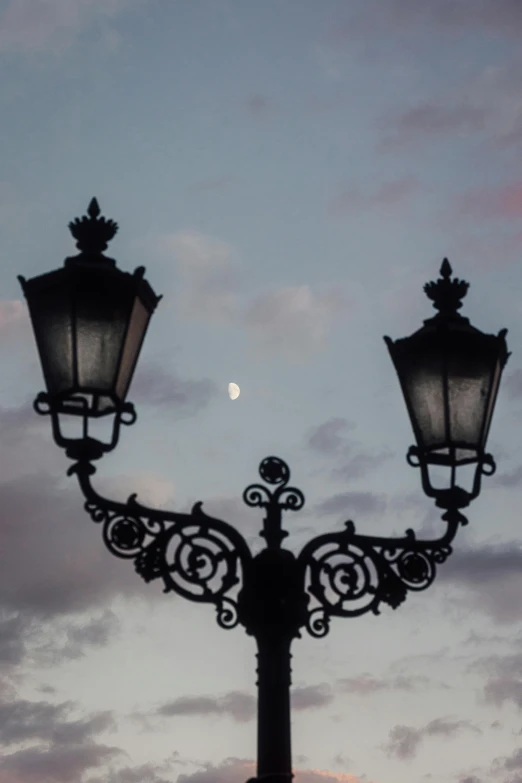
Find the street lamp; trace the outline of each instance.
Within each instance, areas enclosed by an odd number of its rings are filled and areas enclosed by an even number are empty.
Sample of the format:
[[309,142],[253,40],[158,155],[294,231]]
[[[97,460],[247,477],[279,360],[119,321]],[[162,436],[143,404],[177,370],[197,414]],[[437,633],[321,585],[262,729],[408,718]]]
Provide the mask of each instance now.
[[[241,624],[256,640],[258,652],[258,737],[257,782],[291,783],[290,645],[304,627],[315,638],[328,634],[330,617],[356,617],[371,611],[378,615],[381,602],[397,609],[409,591],[424,590],[433,583],[437,566],[449,557],[458,527],[468,523],[461,511],[479,494],[482,474],[492,475],[496,463],[485,449],[501,375],[508,357],[504,329],[497,336],[483,334],[458,313],[469,284],[454,277],[447,259],[442,263],[440,280],[424,287],[438,312],[410,337],[395,341],[385,338],[400,381],[417,443],[408,450],[408,463],[420,467],[424,492],[441,508],[448,529],[439,539],[419,540],[411,528],[399,539],[358,535],[351,520],[339,531],[319,535],[307,543],[297,557],[281,545],[288,533],[282,527],[282,511],[302,509],[304,493],[289,484],[290,471],[286,463],[275,456],[263,459],[258,470],[263,483],[248,486],[242,495],[247,506],[264,508],[263,530],[266,547],[254,557],[242,535],[232,525],[207,515],[198,501],[189,513],[163,511],[142,506],[134,493],[124,504],[101,497],[90,483],[96,469],[92,463],[117,446],[120,424],[133,424],[137,415],[126,397],[149,321],[159,299],[145,279],[143,266],[130,275],[121,271],[103,252],[118,226],[102,217],[96,200],[91,200],[87,216],[68,225],[81,253],[66,260],[63,268],[28,280],[19,277],[27,300],[47,389],[34,400],[37,413],[51,415],[54,439],[74,462],[67,475],[76,474],[86,500],[85,509],[102,528],[104,543],[113,555],[133,560],[137,572],[146,582],[162,578],[165,592],[173,591],[190,600],[215,604],[218,624],[225,629]],[[107,442],[91,436],[89,420],[112,415],[112,433]],[[81,418],[81,437],[66,437],[59,420],[65,413]],[[449,486],[436,489],[430,480],[429,466],[444,466],[450,471]],[[471,491],[457,485],[457,469],[465,464],[476,466]]]

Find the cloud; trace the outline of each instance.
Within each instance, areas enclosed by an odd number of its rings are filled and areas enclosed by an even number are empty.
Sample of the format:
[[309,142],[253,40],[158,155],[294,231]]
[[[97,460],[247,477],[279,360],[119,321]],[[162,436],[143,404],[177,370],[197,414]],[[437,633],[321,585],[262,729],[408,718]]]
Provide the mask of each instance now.
[[259,120],[263,120],[275,112],[275,105],[273,100],[264,95],[259,94],[255,94],[246,98],[244,102],[244,107],[246,112],[255,119]]
[[112,18],[129,7],[134,0],[41,0],[37,4],[32,0],[8,0],[0,16],[0,53],[31,54],[52,54],[66,50],[73,45],[82,31],[93,27],[99,19]]
[[[0,742],[4,752],[0,761],[0,783],[70,783],[82,779],[83,773],[123,754],[120,749],[96,743],[94,739],[97,735],[117,728],[113,716],[109,711],[93,713],[89,716],[75,719],[70,715],[76,705],[70,701],[54,704],[46,701],[34,702],[22,699],[0,702]],[[33,744],[29,747],[7,754],[7,748],[29,742]]]
[[187,320],[205,320],[214,323],[226,323],[237,318],[239,305],[237,291],[240,281],[238,262],[232,247],[227,243],[217,238],[205,235],[196,231],[183,231],[172,234],[163,235],[157,239],[156,244],[159,253],[166,260],[174,259],[180,279],[181,288],[176,297],[177,311]]
[[492,704],[496,706],[501,706],[506,702],[513,702],[519,710],[522,710],[522,681],[519,679],[506,678],[497,678],[489,680],[484,687],[484,700],[486,704]]
[[306,435],[306,447],[317,454],[331,459],[335,459],[337,464],[330,468],[330,475],[335,479],[340,479],[346,482],[362,477],[390,459],[393,453],[389,451],[385,451],[370,453],[358,452],[354,451],[359,445],[357,441],[349,437],[349,433],[354,430],[354,424],[342,417],[332,417],[324,422],[309,429]]
[[510,399],[522,398],[522,370],[517,370],[510,373],[503,379],[503,386]]
[[74,783],[80,779],[86,771],[98,766],[119,756],[123,753],[120,749],[99,744],[92,743],[76,746],[72,744],[68,746],[60,745],[27,748],[5,756],[0,761],[0,783]]
[[386,501],[384,496],[369,492],[347,492],[336,494],[316,505],[315,510],[321,514],[333,514],[344,515],[347,519],[352,516],[374,514],[383,514],[386,509]]
[[28,312],[26,304],[20,300],[0,300],[0,339],[4,340],[12,337],[21,335],[22,332],[29,334],[29,328]]
[[202,765],[202,769],[192,774],[180,774],[176,783],[245,783],[246,779],[252,777],[255,773],[255,766],[254,762],[248,760],[229,757],[217,766],[209,763]]
[[522,710],[522,654],[516,654],[483,656],[473,661],[469,666],[469,671],[483,671],[488,675],[483,690],[483,702],[488,705],[502,706],[506,702],[511,702],[520,710]]
[[439,718],[431,721],[422,728],[418,729],[403,725],[397,725],[390,730],[389,741],[385,748],[387,755],[403,760],[414,758],[420,744],[425,738],[433,736],[441,736],[447,738],[456,736],[463,728],[480,734],[480,730],[469,721],[465,720],[453,720],[446,718]]
[[510,488],[513,487],[518,487],[522,482],[522,466],[519,466],[510,471],[498,473],[493,480],[493,485],[496,485]]
[[462,105],[448,106],[425,103],[406,110],[397,117],[394,130],[394,135],[383,141],[383,145],[390,147],[409,144],[413,138],[424,136],[446,135],[459,133],[472,132],[484,129],[485,117],[485,111],[471,106]]
[[158,362],[150,361],[138,366],[129,391],[129,398],[137,405],[143,404],[158,407],[167,407],[169,411],[180,417],[187,417],[195,415],[201,410],[207,406],[213,397],[217,396],[217,386],[212,380],[205,378],[197,380],[183,379],[175,373]]
[[307,447],[319,454],[329,456],[337,456],[349,448],[347,436],[347,433],[352,431],[356,427],[353,423],[342,417],[333,417],[322,423],[312,428],[308,431],[307,438]]
[[[65,659],[76,659],[85,656],[90,648],[102,647],[107,646],[114,636],[120,625],[118,618],[111,610],[106,609],[99,616],[91,618],[84,622],[68,622],[60,626],[59,622],[53,624],[53,638],[33,651],[40,661],[47,657],[52,666],[55,662]],[[59,646],[60,633],[64,638],[63,644]]]
[[146,594],[145,586],[127,562],[114,558],[100,544],[100,532],[84,511],[81,493],[77,490],[64,490],[57,478],[42,474],[0,485],[0,603],[7,611],[24,613],[29,618],[49,619],[61,615],[72,614],[106,606],[107,600],[116,595],[137,596]]
[[164,704],[158,708],[156,714],[163,716],[196,716],[223,715],[232,717],[236,722],[244,722],[254,719],[256,712],[256,701],[252,695],[236,691],[232,691],[220,697],[204,696],[183,696]]
[[176,293],[176,311],[186,320],[205,322],[232,328],[238,333],[247,333],[259,352],[278,353],[298,361],[307,355],[323,348],[334,324],[348,313],[348,306],[353,304],[338,287],[325,286],[315,289],[305,284],[269,290],[253,297],[240,296],[242,273],[237,255],[231,245],[215,237],[207,236],[196,231],[185,231],[158,237],[155,242],[157,252],[166,264],[174,259],[179,277]]
[[465,596],[459,599],[453,595],[452,600],[464,604],[467,608],[484,613],[496,624],[503,624],[516,622],[522,620],[522,608],[520,602],[520,596],[522,588],[522,549],[518,543],[496,545],[484,544],[465,549],[458,547],[437,574],[439,582],[454,585],[465,589]]
[[[111,770],[110,779],[110,783],[172,783],[173,779],[170,773],[168,778],[163,777],[163,772],[169,772],[170,764],[155,764],[147,763],[134,767],[128,767],[117,771]],[[107,776],[96,778],[96,779],[91,778],[85,783],[107,783]]]
[[291,697],[292,709],[298,710],[302,710],[319,707],[323,707],[331,703],[334,697],[331,688],[325,683],[317,685],[292,688]]
[[65,702],[61,704],[52,704],[48,702],[32,702],[24,700],[19,700],[8,703],[0,704],[0,741],[5,745],[17,744],[30,740],[38,740],[60,744],[77,744],[84,743],[95,735],[110,729],[114,729],[116,724],[110,712],[102,712],[94,714],[89,719],[68,720],[64,719],[73,706],[71,702]]
[[499,219],[504,220],[519,220],[522,216],[522,182],[515,182],[488,189],[482,188],[470,191],[458,198],[456,209],[458,217],[468,216],[477,219],[478,221]]
[[342,678],[337,681],[337,686],[339,690],[364,696],[386,690],[398,690],[411,692],[417,690],[420,685],[425,687],[431,682],[428,677],[419,675],[399,675],[389,680],[380,679],[366,674],[351,678]]
[[386,209],[400,205],[410,200],[415,193],[420,189],[420,183],[415,178],[405,177],[383,184],[371,193],[365,193],[355,187],[342,188],[338,194],[330,200],[328,208],[329,214],[342,216],[355,210],[373,210],[377,208],[382,208]]
[[244,317],[244,322],[259,350],[279,353],[298,360],[325,347],[327,338],[338,318],[346,313],[347,303],[341,292],[332,288],[317,292],[307,285],[285,287],[257,296],[247,307]]
[[331,39],[340,43],[363,33],[368,35],[383,34],[390,35],[390,28],[402,31],[423,26],[429,31],[438,26],[448,32],[459,34],[475,30],[510,38],[518,38],[522,33],[522,10],[518,0],[454,0],[441,0],[433,4],[421,4],[413,0],[390,0],[384,7],[378,6],[378,14],[375,5],[369,4],[363,12],[355,13],[346,23],[335,30]]
[[[175,783],[245,783],[245,779],[249,783],[255,774],[255,766],[253,762],[242,759],[229,758],[218,765],[213,765],[209,763],[203,765],[200,771],[187,775],[182,773]],[[362,779],[354,775],[343,773],[337,773],[325,770],[301,769],[294,769],[294,783],[363,783]]]

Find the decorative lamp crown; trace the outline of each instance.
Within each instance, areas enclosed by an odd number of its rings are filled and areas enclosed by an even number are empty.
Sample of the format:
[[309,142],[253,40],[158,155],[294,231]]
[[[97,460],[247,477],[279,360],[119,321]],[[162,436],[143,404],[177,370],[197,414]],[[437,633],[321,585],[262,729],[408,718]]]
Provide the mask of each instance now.
[[70,222],[68,227],[76,241],[76,246],[83,253],[91,255],[99,255],[107,248],[108,242],[116,235],[119,226],[113,221],[100,216],[100,208],[96,198],[92,198],[86,213],[81,219],[77,218]]
[[430,282],[425,284],[424,289],[425,293],[433,302],[433,306],[439,311],[438,316],[454,316],[461,317],[457,310],[462,307],[462,300],[467,293],[470,284],[465,281],[455,278],[451,280],[452,269],[447,258],[444,258],[440,270],[441,278],[435,282]]

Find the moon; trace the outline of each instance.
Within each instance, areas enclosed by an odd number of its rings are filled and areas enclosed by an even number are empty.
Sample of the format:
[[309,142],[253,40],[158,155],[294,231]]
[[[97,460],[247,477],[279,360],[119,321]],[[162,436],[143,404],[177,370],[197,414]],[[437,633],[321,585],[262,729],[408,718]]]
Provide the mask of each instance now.
[[234,400],[238,398],[240,394],[240,387],[235,383],[231,382],[228,386],[228,393],[231,400]]

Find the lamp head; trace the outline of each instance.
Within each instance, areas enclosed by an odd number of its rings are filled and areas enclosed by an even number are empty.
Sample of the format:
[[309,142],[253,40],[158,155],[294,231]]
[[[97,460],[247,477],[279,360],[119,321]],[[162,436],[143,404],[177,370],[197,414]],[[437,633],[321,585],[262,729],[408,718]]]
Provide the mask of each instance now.
[[[469,287],[467,282],[451,277],[452,268],[445,258],[441,267],[439,280],[425,284],[424,290],[438,312],[435,316],[424,321],[423,327],[409,337],[393,341],[388,337],[384,337],[397,372],[416,440],[416,446],[411,447],[408,456],[409,463],[421,467],[423,488],[442,507],[464,507],[479,494],[481,474],[494,472],[495,463],[485,450],[502,372],[509,355],[505,339],[506,329],[501,330],[498,335],[488,335],[475,328],[458,312]],[[449,487],[442,489],[433,488],[427,471],[430,465],[445,466],[450,469]],[[476,465],[472,491],[466,491],[456,484],[456,469],[464,465]]]
[[[145,267],[138,267],[133,274],[117,269],[116,261],[102,254],[118,230],[117,224],[101,216],[97,199],[91,199],[86,215],[71,222],[69,227],[80,253],[65,259],[63,267],[27,280],[19,277],[27,301],[47,390],[39,395],[35,403],[37,412],[52,414],[54,438],[60,446],[67,448],[69,456],[77,458],[78,454],[90,454],[93,459],[114,448],[118,437],[120,423],[132,423],[136,418],[132,404],[125,401],[151,316],[160,300],[144,277]],[[113,434],[108,444],[89,437],[88,421],[114,413]],[[70,439],[63,435],[58,418],[61,413],[83,418],[83,433],[81,438]]]

